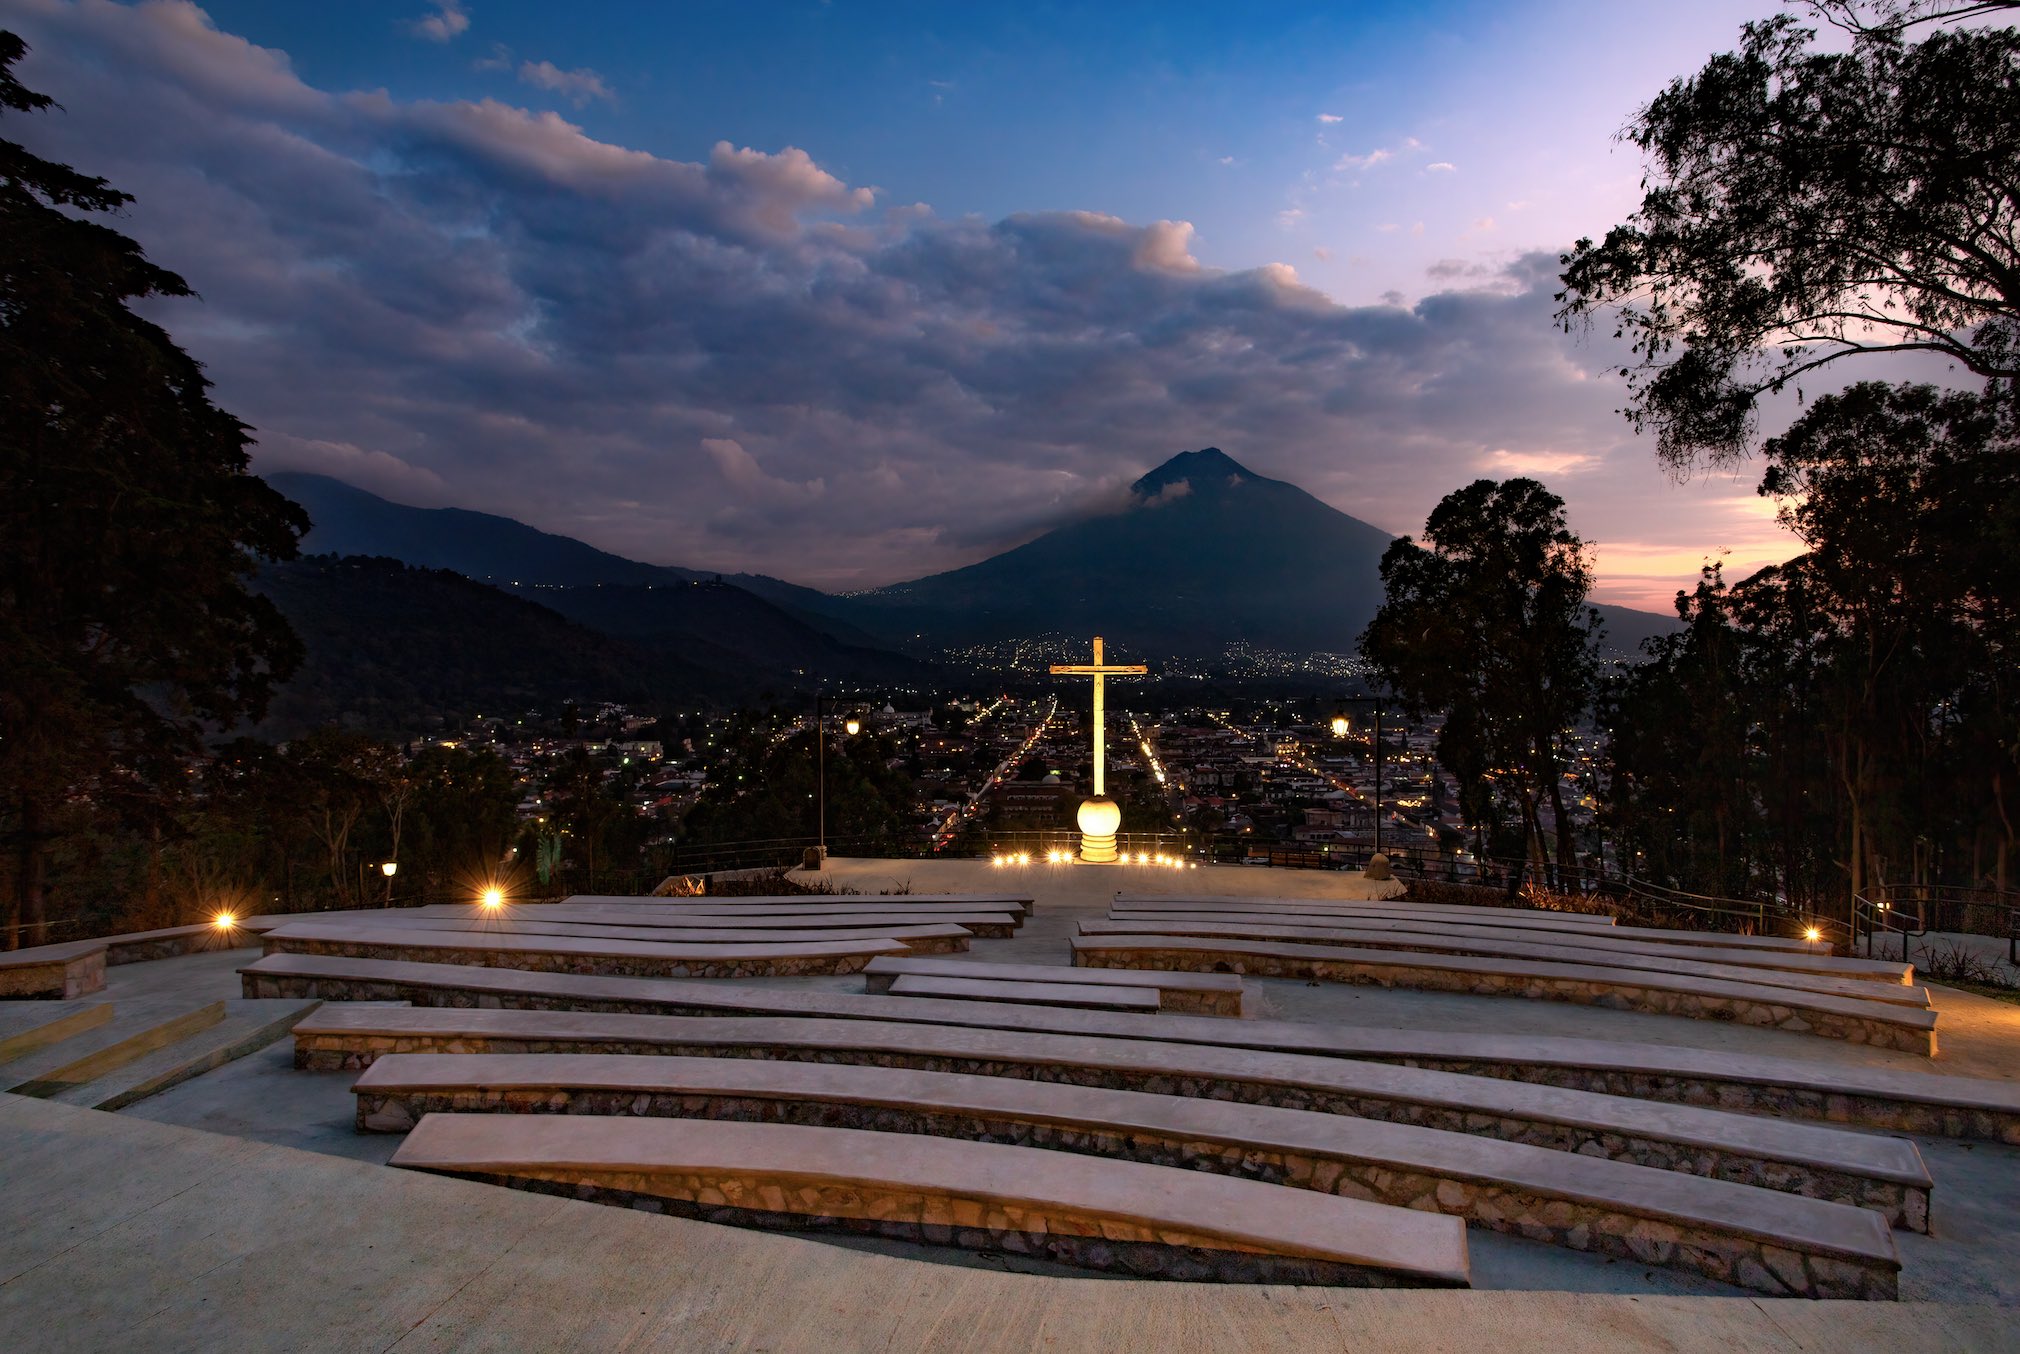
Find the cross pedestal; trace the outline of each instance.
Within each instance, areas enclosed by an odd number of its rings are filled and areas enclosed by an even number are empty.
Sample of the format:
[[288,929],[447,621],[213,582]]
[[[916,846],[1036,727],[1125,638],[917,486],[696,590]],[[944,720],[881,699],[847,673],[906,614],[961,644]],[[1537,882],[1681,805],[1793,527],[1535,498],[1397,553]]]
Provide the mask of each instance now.
[[1089,863],[1115,863],[1117,859],[1115,836],[1121,820],[1119,806],[1105,795],[1105,679],[1112,675],[1141,675],[1147,673],[1147,665],[1105,665],[1102,637],[1093,638],[1091,664],[1054,664],[1049,670],[1056,675],[1085,675],[1093,677],[1093,797],[1082,803],[1076,816],[1082,837],[1080,860]]

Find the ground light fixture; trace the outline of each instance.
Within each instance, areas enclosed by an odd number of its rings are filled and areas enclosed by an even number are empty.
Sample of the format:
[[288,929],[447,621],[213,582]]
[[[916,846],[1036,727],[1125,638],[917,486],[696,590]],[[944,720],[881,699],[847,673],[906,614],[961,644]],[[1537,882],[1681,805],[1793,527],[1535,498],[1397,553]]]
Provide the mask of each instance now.
[[215,928],[222,931],[232,930],[237,924],[237,918],[233,912],[227,910],[218,912],[214,917],[212,923]]
[[480,900],[481,906],[487,910],[494,911],[503,907],[504,899],[503,891],[499,887],[493,886],[485,889],[482,894]]
[[1822,939],[1822,933],[1821,928],[1814,926],[1805,927],[1804,936],[1806,940],[1814,942]]

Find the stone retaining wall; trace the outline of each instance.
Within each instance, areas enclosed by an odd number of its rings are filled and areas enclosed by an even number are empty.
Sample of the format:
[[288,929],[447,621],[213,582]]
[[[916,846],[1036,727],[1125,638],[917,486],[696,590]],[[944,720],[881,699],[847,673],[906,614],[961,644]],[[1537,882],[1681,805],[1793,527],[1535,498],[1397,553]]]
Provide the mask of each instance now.
[[[101,991],[105,985],[106,953],[101,947],[66,958],[53,958],[30,963],[0,964],[0,999],[67,1000]],[[7,957],[0,953],[0,962]]]
[[1613,981],[1471,971],[1390,961],[1365,961],[1329,956],[1278,955],[1230,950],[1224,953],[1143,945],[1131,948],[1075,949],[1074,964],[1089,969],[1171,969],[1201,972],[1225,972],[1476,995],[1513,996],[1775,1028],[1930,1056],[1937,1054],[1936,1033],[1883,1019],[1783,1003],[1774,994],[1800,995],[1796,989],[1765,989],[1758,999],[1647,987],[1625,978]]
[[1719,1079],[1705,1076],[1531,1064],[1463,1058],[1389,1057],[1371,1053],[1356,1053],[1357,1059],[1699,1107],[1885,1130],[1897,1133],[2020,1145],[2020,1113],[1995,1109],[1949,1106],[1868,1095]]
[[[350,941],[333,938],[268,935],[264,952],[410,961],[592,976],[725,978],[848,974],[862,971],[876,953],[801,956],[787,955],[736,960],[684,959],[645,955],[585,955],[524,950],[458,949],[451,946],[407,946],[380,941]],[[426,935],[455,935],[452,931]]]
[[1414,1171],[1361,1160],[1093,1128],[884,1106],[774,1098],[625,1091],[459,1088],[357,1095],[357,1126],[362,1132],[405,1132],[430,1112],[483,1112],[627,1115],[795,1124],[927,1135],[1057,1150],[1199,1170],[1466,1218],[1477,1225],[1566,1247],[1686,1271],[1776,1296],[1895,1299],[1897,1268],[1839,1254],[1802,1254],[1750,1236],[1701,1224],[1679,1224],[1486,1179]]
[[[382,1054],[400,1052],[597,1053],[721,1057],[894,1067],[1008,1077],[1311,1110],[1447,1130],[1622,1161],[1874,1209],[1895,1225],[1922,1232],[1929,1227],[1929,1194],[1925,1188],[1848,1173],[1829,1164],[1774,1161],[1552,1121],[1519,1119],[1307,1086],[1201,1077],[1114,1067],[994,1060],[955,1055],[775,1045],[742,1045],[503,1039],[499,1038],[297,1034],[295,1065],[314,1070],[363,1068]],[[452,1006],[460,1003],[417,1000],[415,1004]],[[390,990],[375,999],[405,999]]]
[[[184,933],[133,939],[109,938],[107,944],[107,964],[115,966],[178,957],[214,949],[233,947],[220,942],[217,937],[222,933],[212,926],[203,926]],[[251,937],[241,930],[234,937],[237,946],[249,945]]]
[[1238,1249],[1227,1241],[1105,1218],[930,1194],[882,1193],[824,1183],[665,1172],[510,1176],[455,1171],[460,1176],[525,1190],[730,1225],[794,1231],[842,1231],[979,1251],[1025,1255],[1092,1270],[1179,1281],[1378,1287],[1432,1287],[1433,1281],[1323,1259]]

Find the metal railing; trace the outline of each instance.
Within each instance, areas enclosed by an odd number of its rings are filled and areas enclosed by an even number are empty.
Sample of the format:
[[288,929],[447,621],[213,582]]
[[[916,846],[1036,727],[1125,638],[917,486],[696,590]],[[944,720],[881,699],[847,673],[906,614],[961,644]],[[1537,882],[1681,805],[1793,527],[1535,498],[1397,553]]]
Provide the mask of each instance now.
[[[1902,931],[1905,958],[1907,939],[1937,932],[1996,937],[2008,941],[2008,964],[2020,968],[2020,892],[1999,889],[1920,884],[1876,886],[1871,897],[1855,900],[1854,917],[1860,917],[1863,902],[1865,918],[1877,922],[1869,931]],[[1907,931],[1904,917],[1914,917],[1917,929]]]
[[1883,890],[1876,889],[1874,898],[1860,892],[1853,895],[1851,911],[1851,947],[1855,951],[1863,938],[1869,955],[1873,954],[1874,937],[1893,932],[1901,935],[1901,961],[1910,962],[1910,940],[1926,935],[1929,929],[1926,914],[1920,900],[1909,899],[1898,903]]

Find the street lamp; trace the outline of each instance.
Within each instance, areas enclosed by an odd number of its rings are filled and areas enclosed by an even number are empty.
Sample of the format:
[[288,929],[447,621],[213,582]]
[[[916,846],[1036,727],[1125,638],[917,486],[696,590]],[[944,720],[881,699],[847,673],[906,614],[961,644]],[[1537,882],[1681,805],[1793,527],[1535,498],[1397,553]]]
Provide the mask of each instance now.
[[383,863],[381,868],[386,881],[386,901],[385,906],[389,909],[392,902],[393,880],[398,868],[397,861],[388,861]]
[[[817,850],[820,868],[825,868],[826,853],[825,836],[825,725],[822,713],[822,702],[830,699],[821,691],[817,691],[815,700],[816,710],[817,754],[818,844]],[[861,723],[853,714],[845,722],[843,727],[847,735],[854,736],[860,731]]]
[[[1341,698],[1340,704],[1371,704],[1374,708],[1373,737],[1374,787],[1373,805],[1374,809],[1374,855],[1382,854],[1382,813],[1381,804],[1383,757],[1381,697],[1376,696]],[[1332,728],[1335,737],[1344,737],[1350,726],[1344,713],[1334,716]]]

